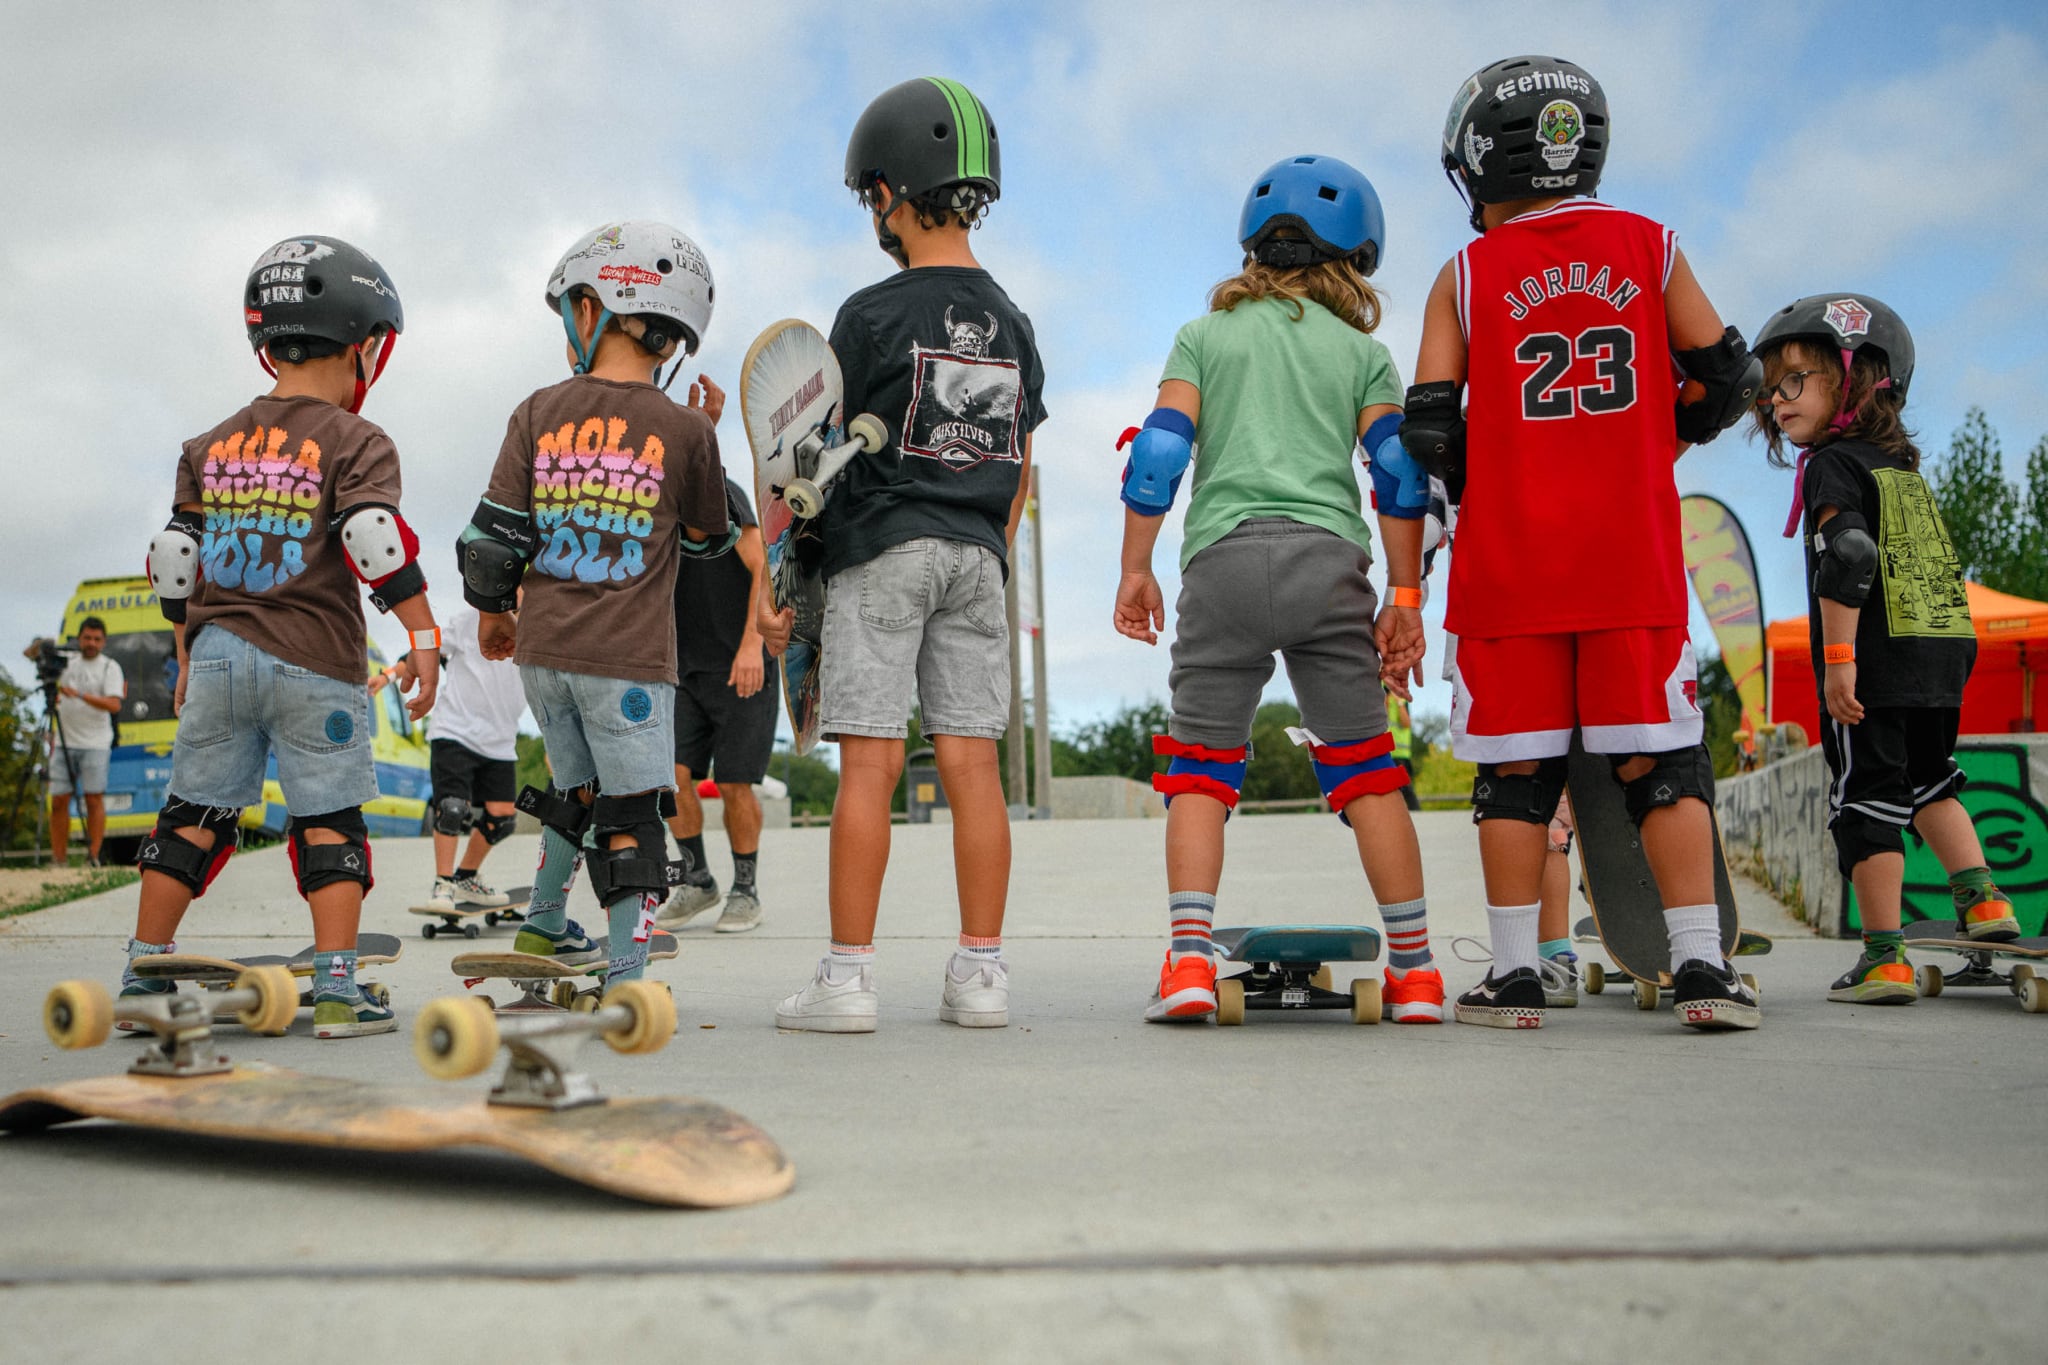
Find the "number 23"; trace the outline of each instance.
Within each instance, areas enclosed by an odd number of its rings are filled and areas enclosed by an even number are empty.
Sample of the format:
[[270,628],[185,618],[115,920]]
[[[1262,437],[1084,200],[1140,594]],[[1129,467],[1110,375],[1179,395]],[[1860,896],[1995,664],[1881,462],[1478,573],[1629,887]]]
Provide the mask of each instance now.
[[[1618,412],[1631,407],[1636,399],[1633,334],[1624,327],[1610,326],[1586,329],[1573,339],[1558,333],[1534,333],[1525,338],[1514,353],[1517,360],[1538,366],[1522,385],[1523,415],[1530,420],[1549,420],[1573,417],[1579,410],[1591,414]],[[1597,383],[1574,387],[1557,385],[1570,368],[1574,357],[1594,360]]]

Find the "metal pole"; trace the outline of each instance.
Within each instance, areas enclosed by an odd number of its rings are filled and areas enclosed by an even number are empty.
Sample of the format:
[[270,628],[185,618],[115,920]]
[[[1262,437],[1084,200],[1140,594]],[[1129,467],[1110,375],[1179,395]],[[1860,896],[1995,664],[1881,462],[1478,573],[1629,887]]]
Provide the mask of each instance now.
[[1052,813],[1051,739],[1050,735],[1045,634],[1048,613],[1044,587],[1044,556],[1041,529],[1040,468],[1034,464],[1030,472],[1030,489],[1026,518],[1032,539],[1032,558],[1037,619],[1033,642],[1034,753],[1035,776],[1033,786],[1036,819],[1050,819]]
[[1011,680],[1008,731],[1008,808],[1011,819],[1023,818],[1027,811],[1025,734],[1023,698],[1021,683],[1021,647],[1019,635],[1019,588],[1016,575],[1013,571],[1006,579],[1006,611],[1009,635]]

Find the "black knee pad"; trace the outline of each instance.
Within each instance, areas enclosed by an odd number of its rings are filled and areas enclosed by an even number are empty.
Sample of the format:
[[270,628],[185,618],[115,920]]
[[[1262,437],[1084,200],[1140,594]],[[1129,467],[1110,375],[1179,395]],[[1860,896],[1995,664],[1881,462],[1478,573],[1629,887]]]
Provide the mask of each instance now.
[[580,845],[584,833],[591,823],[591,807],[577,799],[576,793],[550,787],[546,789],[529,786],[522,789],[515,803],[518,810],[532,815],[544,826],[557,832],[572,845]]
[[[240,809],[198,806],[168,794],[151,834],[142,843],[137,855],[137,867],[169,875],[189,888],[195,898],[202,897],[238,846]],[[215,836],[212,849],[204,849],[172,831],[183,828],[209,829]]]
[[439,798],[434,806],[433,831],[438,834],[457,836],[467,832],[473,823],[473,811],[468,799],[454,796]]
[[1637,757],[1646,756],[1654,760],[1652,768],[1636,779],[1621,782],[1626,808],[1631,819],[1639,828],[1649,813],[1689,797],[1703,800],[1711,810],[1714,803],[1714,779],[1711,758],[1703,743],[1685,749],[1659,752],[1647,755],[1609,756],[1619,782],[1619,768]]
[[1837,848],[1838,866],[1844,878],[1850,877],[1856,865],[1871,857],[1887,853],[1904,854],[1904,840],[1901,828],[1855,810],[1844,809],[1831,823],[1830,834]]
[[1492,819],[1510,819],[1548,827],[1566,785],[1567,761],[1562,755],[1537,760],[1537,771],[1531,774],[1502,774],[1500,764],[1482,763],[1477,766],[1472,798],[1474,823]]
[[487,845],[494,846],[509,837],[515,832],[517,824],[517,815],[512,813],[497,815],[485,811],[476,818],[475,825],[482,833]]
[[[591,832],[594,846],[585,853],[594,894],[605,908],[637,894],[663,895],[680,873],[677,865],[668,862],[665,820],[676,812],[672,793],[651,792],[627,797],[597,796],[591,808]],[[606,846],[615,834],[629,834],[633,844],[616,850]]]
[[[358,805],[334,812],[290,820],[289,853],[302,897],[329,885],[346,881],[358,882],[366,893],[374,886],[366,823]],[[305,831],[316,828],[329,829],[345,835],[344,843],[312,844],[305,839]]]

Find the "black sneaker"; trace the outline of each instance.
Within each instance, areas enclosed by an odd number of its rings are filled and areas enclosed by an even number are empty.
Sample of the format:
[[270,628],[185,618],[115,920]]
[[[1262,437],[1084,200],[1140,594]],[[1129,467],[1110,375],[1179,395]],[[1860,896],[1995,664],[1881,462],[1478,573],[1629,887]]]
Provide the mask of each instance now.
[[1694,959],[1685,962],[1676,973],[1674,982],[1675,1010],[1681,1022],[1690,1027],[1702,1029],[1753,1029],[1759,1026],[1761,1017],[1756,995],[1727,962],[1715,963]]
[[1536,971],[1529,968],[1518,968],[1497,979],[1491,972],[1477,986],[1457,998],[1454,1009],[1457,1022],[1507,1029],[1533,1029],[1541,1027],[1546,1013],[1544,987]]

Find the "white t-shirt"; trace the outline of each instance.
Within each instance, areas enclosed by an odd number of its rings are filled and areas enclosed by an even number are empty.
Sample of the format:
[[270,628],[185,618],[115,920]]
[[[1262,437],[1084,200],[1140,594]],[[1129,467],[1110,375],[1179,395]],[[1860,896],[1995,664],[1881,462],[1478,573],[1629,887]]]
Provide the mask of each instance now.
[[526,704],[518,666],[510,660],[493,661],[483,658],[478,645],[479,612],[465,603],[442,622],[441,675],[437,699],[429,718],[431,739],[455,741],[487,759],[515,760],[518,725]]
[[[67,746],[77,750],[110,750],[114,740],[113,715],[76,697],[60,697],[59,716]],[[72,658],[61,678],[61,683],[83,694],[97,696],[123,696],[125,676],[118,662],[105,651],[90,661],[81,656]]]

